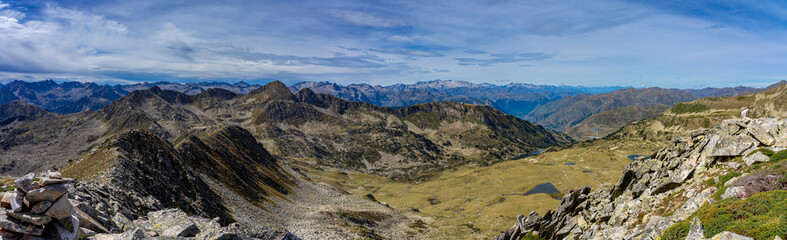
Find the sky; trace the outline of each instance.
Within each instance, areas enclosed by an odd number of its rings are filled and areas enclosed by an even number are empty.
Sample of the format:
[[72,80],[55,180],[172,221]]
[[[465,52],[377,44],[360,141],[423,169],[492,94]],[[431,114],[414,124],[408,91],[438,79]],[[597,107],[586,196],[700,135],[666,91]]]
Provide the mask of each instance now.
[[341,0],[337,1],[250,1],[106,0],[21,1],[0,0],[0,83],[16,79],[27,80],[89,81],[103,83],[126,83],[146,81],[218,81],[262,83],[277,79],[289,84],[302,81],[329,81],[343,84],[362,83],[385,85],[440,79],[499,84],[518,83],[561,85],[691,88],[738,86],[764,86],[787,78],[787,2],[762,0],[676,1],[512,1],[494,0],[408,1],[404,0],[368,1]]

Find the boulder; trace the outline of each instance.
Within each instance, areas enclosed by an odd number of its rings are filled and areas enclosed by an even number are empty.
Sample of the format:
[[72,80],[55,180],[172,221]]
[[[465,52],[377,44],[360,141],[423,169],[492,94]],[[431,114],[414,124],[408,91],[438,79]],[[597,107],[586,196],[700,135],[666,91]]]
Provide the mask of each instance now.
[[64,196],[54,201],[48,209],[44,214],[53,218],[60,219],[68,217],[72,215],[73,208],[66,196]]
[[21,221],[8,216],[9,215],[4,215],[0,214],[0,228],[9,231],[37,236],[41,236],[44,230],[44,226],[39,226]]
[[756,140],[748,136],[738,135],[733,135],[731,136],[724,136],[720,138],[714,149],[712,154],[709,156],[713,157],[736,156],[740,156],[745,151],[753,147],[757,146]]
[[701,221],[698,217],[694,217],[691,222],[689,232],[685,240],[704,240],[704,233]]
[[77,239],[79,232],[79,220],[75,217],[72,216],[60,222],[68,222],[68,224],[53,224],[55,228],[51,233],[46,234],[47,239],[64,240],[70,240]]
[[7,215],[19,220],[32,224],[42,226],[50,222],[52,219],[48,216],[38,214],[34,214],[29,212],[16,212],[10,211],[12,212],[6,212]]
[[32,206],[31,211],[32,213],[41,214],[45,212],[52,206],[52,202],[48,201],[42,201]]
[[66,183],[70,183],[75,181],[74,179],[68,178],[63,179],[63,178],[45,178],[41,180],[41,184],[44,185],[48,185]]
[[46,185],[36,189],[28,191],[25,197],[29,202],[33,204],[37,203],[41,201],[46,201],[55,202],[59,198],[68,192],[68,189],[65,184],[53,184],[51,185]]
[[743,161],[747,164],[745,165],[750,166],[756,163],[761,162],[766,162],[770,160],[770,157],[766,155],[760,151],[756,151],[752,153],[745,156],[744,155]]
[[152,226],[152,230],[155,231],[158,235],[166,237],[195,237],[200,231],[195,222],[190,219],[186,213],[179,209],[170,209],[168,210],[157,211],[148,213],[148,220]]
[[747,125],[746,130],[756,139],[764,145],[767,146],[772,146],[775,142],[775,138],[759,124],[755,123],[757,122],[752,121]]
[[15,180],[14,182],[17,187],[17,189],[19,189],[25,192],[32,190],[32,184],[34,177],[35,179],[35,174],[33,173],[28,173],[28,174]]
[[0,200],[0,207],[7,209],[11,209],[11,202],[13,198],[14,194],[14,192],[5,192],[3,195],[2,200]]
[[17,194],[19,193],[14,193],[12,197],[11,206],[12,211],[16,212],[20,212],[23,210],[24,204],[24,196]]
[[58,172],[47,172],[47,177],[53,179],[60,179],[62,178],[62,174]]

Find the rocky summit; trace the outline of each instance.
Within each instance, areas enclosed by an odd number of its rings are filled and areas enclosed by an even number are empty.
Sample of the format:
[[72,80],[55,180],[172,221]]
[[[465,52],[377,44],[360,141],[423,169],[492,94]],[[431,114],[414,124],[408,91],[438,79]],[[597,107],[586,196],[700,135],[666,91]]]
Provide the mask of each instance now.
[[38,178],[32,173],[16,179],[14,191],[4,193],[0,205],[0,238],[5,239],[61,239],[66,240],[79,239],[94,235],[94,231],[80,227],[88,224],[89,216],[81,214],[73,208],[68,196],[69,189],[73,189],[70,184],[75,179],[63,178],[59,172],[49,172]]
[[[743,224],[736,221],[749,217],[739,216],[726,221],[719,222],[722,216],[711,214],[728,211],[738,204],[752,204],[740,199],[761,199],[769,196],[787,188],[782,179],[784,175],[783,154],[787,155],[785,140],[787,133],[787,120],[771,118],[750,119],[745,112],[738,118],[725,120],[715,128],[693,132],[690,136],[674,137],[672,146],[657,151],[649,158],[641,158],[628,165],[618,182],[612,186],[593,190],[589,187],[571,191],[563,197],[559,207],[542,215],[531,211],[527,216],[519,215],[513,227],[495,237],[496,240],[517,240],[535,237],[543,239],[685,239],[753,239],[746,236],[722,230],[751,231],[744,228],[735,228],[733,224]],[[750,233],[760,239],[772,239],[779,236],[778,231],[772,233],[762,229]],[[701,219],[714,224],[703,231]],[[755,210],[742,210],[741,214],[758,215]]]

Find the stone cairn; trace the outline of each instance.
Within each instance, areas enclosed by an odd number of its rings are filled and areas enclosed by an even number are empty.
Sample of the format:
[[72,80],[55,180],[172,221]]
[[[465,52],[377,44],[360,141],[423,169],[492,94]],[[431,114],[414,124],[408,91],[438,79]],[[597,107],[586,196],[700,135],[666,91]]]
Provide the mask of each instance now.
[[73,208],[68,198],[69,184],[75,179],[62,178],[59,172],[49,172],[37,179],[33,172],[15,180],[16,189],[12,192],[5,192],[0,203],[0,238],[5,239],[76,239],[79,232],[79,220],[76,216],[72,216]]

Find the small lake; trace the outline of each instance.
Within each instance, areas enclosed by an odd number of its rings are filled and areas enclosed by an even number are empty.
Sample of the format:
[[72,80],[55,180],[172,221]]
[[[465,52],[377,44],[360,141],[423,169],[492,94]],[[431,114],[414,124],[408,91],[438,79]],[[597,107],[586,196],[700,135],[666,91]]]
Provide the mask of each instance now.
[[523,158],[539,155],[543,153],[544,151],[543,149],[539,149],[539,150],[526,154],[524,154],[518,157],[519,158]]
[[561,199],[560,197],[556,197],[552,194],[560,194],[560,192],[552,183],[548,182],[546,183],[538,184],[530,190],[524,193],[525,196],[534,194],[543,193],[547,194],[551,196],[556,199]]
[[649,156],[637,155],[629,155],[627,156],[631,161],[635,161],[637,158],[642,157],[646,157],[646,159],[650,159],[650,157]]
[[575,163],[571,162],[566,162],[568,163],[564,163],[564,165],[568,165],[572,166],[577,165]]

